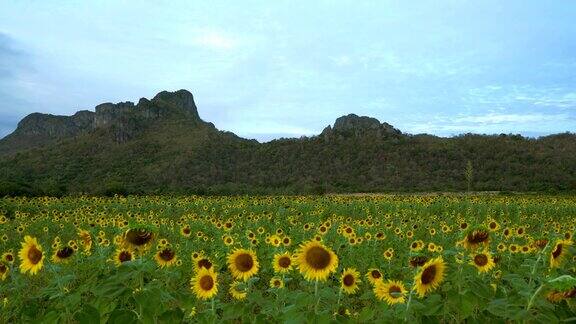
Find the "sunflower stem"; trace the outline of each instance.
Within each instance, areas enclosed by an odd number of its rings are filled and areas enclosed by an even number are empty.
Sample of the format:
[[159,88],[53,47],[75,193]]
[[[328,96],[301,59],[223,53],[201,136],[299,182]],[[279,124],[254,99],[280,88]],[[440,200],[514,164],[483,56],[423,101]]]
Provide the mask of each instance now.
[[408,301],[406,307],[405,322],[408,322],[409,312],[410,307],[412,298],[413,291],[411,288],[409,295]]
[[534,293],[530,299],[527,305],[526,309],[528,312],[531,308],[536,297],[541,291],[544,288],[545,284],[542,284]]
[[213,318],[213,323],[214,323],[218,322],[216,320],[215,303],[215,298],[212,298],[211,301],[211,309],[214,317]]
[[533,266],[531,273],[531,275],[529,281],[529,285],[531,284],[535,274],[536,270],[537,267],[543,255],[549,244],[549,242],[547,242],[546,246],[541,250],[537,259]]
[[[415,287],[416,281],[413,282],[414,287],[411,289],[410,289],[408,301],[406,307],[405,322],[408,322],[409,312],[410,307],[413,293],[413,291]],[[414,270],[414,275],[415,277],[418,272],[418,267],[415,267]],[[413,279],[415,280],[417,279]]]
[[319,305],[319,301],[320,299],[318,295],[318,280],[316,280],[315,283],[315,294],[316,302],[314,310],[315,314],[317,314],[317,310]]
[[338,295],[337,308],[337,312],[339,311],[340,301],[341,303],[342,288],[340,288],[339,291]]

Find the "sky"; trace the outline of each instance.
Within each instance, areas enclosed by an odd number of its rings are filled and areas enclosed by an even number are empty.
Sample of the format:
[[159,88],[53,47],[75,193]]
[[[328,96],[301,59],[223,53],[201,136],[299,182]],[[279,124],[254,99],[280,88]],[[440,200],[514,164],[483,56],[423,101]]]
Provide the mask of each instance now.
[[32,112],[69,115],[105,102],[137,101],[142,97],[151,98],[159,91],[185,89],[193,92],[200,116],[220,129],[263,141],[281,137],[314,136],[340,116],[352,113],[374,117],[407,133],[425,133],[448,136],[471,132],[490,134],[509,133],[537,136],[576,130],[576,1],[509,0],[327,1],[131,1],[121,0],[79,1],[0,0],[0,138],[12,132],[20,119]]

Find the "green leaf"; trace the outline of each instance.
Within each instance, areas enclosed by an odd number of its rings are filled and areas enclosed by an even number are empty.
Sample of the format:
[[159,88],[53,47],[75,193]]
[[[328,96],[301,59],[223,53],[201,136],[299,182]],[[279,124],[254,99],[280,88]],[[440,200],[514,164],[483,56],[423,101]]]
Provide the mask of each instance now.
[[373,307],[364,307],[358,316],[358,320],[361,322],[367,322],[371,320],[373,318],[375,311]]
[[97,309],[89,305],[85,305],[81,311],[77,313],[74,317],[77,321],[83,324],[99,324],[100,322],[100,315]]
[[131,311],[125,310],[119,310],[117,309],[111,313],[108,319],[107,323],[114,324],[126,324],[137,323],[137,317],[135,313]]
[[576,287],[576,278],[575,278],[570,275],[562,275],[562,276],[549,280],[548,283],[551,286],[555,289],[559,291],[564,291],[569,290],[575,287]]
[[184,315],[184,313],[179,309],[173,309],[175,310],[170,310],[165,312],[160,315],[158,319],[160,324],[161,323],[181,323],[183,319]]

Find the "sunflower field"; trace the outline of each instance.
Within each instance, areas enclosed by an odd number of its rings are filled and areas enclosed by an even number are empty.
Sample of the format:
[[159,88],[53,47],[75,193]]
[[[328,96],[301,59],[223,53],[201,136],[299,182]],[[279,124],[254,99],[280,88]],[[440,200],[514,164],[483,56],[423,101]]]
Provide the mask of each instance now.
[[486,322],[576,322],[576,258],[574,240],[576,224],[576,198],[572,196],[522,195],[501,196],[495,195],[369,195],[365,196],[187,197],[162,196],[30,198],[0,198],[0,323],[129,323],[236,322],[259,323],[282,322]]

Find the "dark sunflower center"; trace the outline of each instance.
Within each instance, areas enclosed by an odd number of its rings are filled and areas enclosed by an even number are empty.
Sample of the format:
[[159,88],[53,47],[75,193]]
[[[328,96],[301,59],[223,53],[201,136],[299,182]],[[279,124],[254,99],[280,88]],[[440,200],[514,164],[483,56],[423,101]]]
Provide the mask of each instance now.
[[130,243],[137,246],[141,246],[146,244],[150,242],[153,238],[153,234],[143,229],[130,229],[126,234],[126,240]]
[[283,268],[288,268],[291,264],[291,259],[288,257],[281,257],[278,262],[280,267]]
[[212,266],[212,264],[208,259],[204,258],[198,261],[198,267],[201,268],[210,269]]
[[170,249],[165,249],[161,251],[159,255],[161,259],[165,261],[169,261],[173,259],[175,255],[175,253]]
[[275,287],[279,287],[281,284],[280,280],[274,280],[273,284]]
[[474,257],[474,263],[478,266],[485,266],[488,262],[488,257],[484,254],[479,254]]
[[397,298],[401,297],[401,295],[402,289],[401,291],[400,287],[394,285],[389,288],[389,296],[393,298]]
[[497,225],[496,224],[495,222],[491,222],[490,224],[490,228],[493,229],[495,229]]
[[208,275],[204,275],[206,276],[201,277],[199,283],[200,287],[205,291],[210,291],[214,286],[214,281],[212,277]]
[[427,257],[423,256],[415,256],[417,257],[412,257],[409,262],[412,267],[422,266],[426,263],[427,259]]
[[355,281],[354,275],[348,274],[344,276],[343,281],[344,285],[348,287],[354,285]]
[[71,256],[74,252],[74,251],[71,247],[67,246],[57,251],[57,257],[61,259],[65,259]]
[[381,273],[377,270],[372,270],[371,273],[372,278],[377,279],[381,278]]
[[7,271],[7,267],[3,264],[0,264],[0,273],[3,274]]
[[191,233],[191,229],[189,228],[184,228],[183,230],[184,234],[188,235],[189,234]]
[[317,270],[321,270],[326,268],[330,264],[331,256],[329,252],[325,249],[321,247],[315,246],[307,251],[305,258],[307,263],[313,268]]
[[43,253],[34,246],[31,246],[29,250],[27,255],[30,262],[30,263],[34,264],[34,265],[39,263],[41,261]]
[[429,284],[434,281],[436,274],[437,270],[435,265],[431,265],[423,270],[421,277],[422,284]]
[[119,255],[119,258],[120,262],[124,262],[131,261],[132,257],[132,254],[130,252],[126,251],[122,251]]
[[542,240],[537,240],[535,243],[536,246],[541,249],[545,247],[547,245],[548,241],[545,239],[540,239]]
[[487,241],[487,240],[489,236],[488,232],[482,231],[476,231],[472,233],[470,233],[467,235],[467,239],[468,243],[475,244],[479,244],[484,242]]
[[253,268],[254,262],[251,255],[247,254],[241,254],[236,257],[234,263],[235,261],[236,268],[241,272],[245,272],[249,271]]
[[7,254],[9,255],[6,255],[6,260],[10,262],[13,261],[13,256],[11,254]]
[[554,259],[558,258],[561,254],[563,249],[563,245],[561,244],[557,244],[553,252],[552,251],[552,255]]

